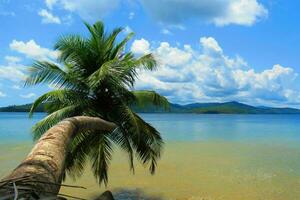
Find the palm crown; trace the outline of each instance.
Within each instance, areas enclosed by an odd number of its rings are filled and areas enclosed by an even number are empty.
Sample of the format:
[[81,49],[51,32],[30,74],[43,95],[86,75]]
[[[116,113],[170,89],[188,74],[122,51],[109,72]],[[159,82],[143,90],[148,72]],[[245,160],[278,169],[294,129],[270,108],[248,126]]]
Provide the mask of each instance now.
[[122,32],[122,28],[116,28],[110,33],[105,32],[103,22],[97,22],[93,25],[85,24],[89,32],[89,37],[83,37],[79,35],[67,35],[60,38],[55,45],[55,49],[60,51],[58,60],[59,64],[47,61],[36,61],[30,69],[25,85],[49,84],[56,89],[39,97],[33,104],[30,112],[30,116],[40,104],[44,105],[48,115],[33,127],[33,134],[35,139],[39,138],[45,131],[65,118],[81,115],[99,117],[117,124],[118,128],[111,132],[97,134],[92,130],[86,132],[78,133],[73,140],[69,148],[69,154],[66,161],[66,172],[74,178],[81,175],[87,160],[91,161],[92,170],[99,183],[107,184],[108,178],[107,172],[113,149],[113,143],[117,145],[129,154],[130,167],[134,172],[134,154],[144,165],[148,165],[151,173],[155,172],[157,161],[160,157],[163,142],[159,132],[135,113],[130,107],[134,106],[143,106],[150,104],[167,108],[168,104],[167,99],[152,91],[134,91],[133,88],[139,69],[154,70],[157,64],[152,54],[148,54],[137,58],[130,52],[126,52],[125,46],[134,34],[129,34],[121,41],[117,42],[117,36]]

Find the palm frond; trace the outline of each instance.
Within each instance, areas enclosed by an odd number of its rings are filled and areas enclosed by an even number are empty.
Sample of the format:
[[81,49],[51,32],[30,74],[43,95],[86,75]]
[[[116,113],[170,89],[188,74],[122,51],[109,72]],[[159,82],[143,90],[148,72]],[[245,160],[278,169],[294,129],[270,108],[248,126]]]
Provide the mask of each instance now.
[[67,87],[75,89],[79,89],[79,84],[78,80],[72,79],[72,77],[58,66],[56,64],[47,62],[48,61],[36,61],[29,69],[29,74],[25,82],[25,86],[30,86],[40,84],[48,84],[52,85],[56,87]]
[[118,121],[123,123],[119,125],[122,131],[126,132],[132,143],[132,148],[136,151],[137,156],[144,165],[149,165],[149,169],[152,174],[155,172],[157,161],[160,157],[162,149],[163,143],[162,139],[159,132],[153,127],[147,123],[135,113],[128,107],[119,107],[120,116]]
[[121,66],[119,68],[120,74],[119,79],[121,79],[123,83],[127,85],[129,87],[133,87],[136,79],[138,75],[138,70],[152,70],[156,69],[157,64],[152,54],[149,54],[141,57],[137,59],[134,59],[134,56],[130,53],[128,53],[124,55],[124,56],[120,61],[119,65],[117,66]]
[[114,59],[116,55],[114,55],[114,49],[116,46],[116,40],[117,36],[124,30],[121,28],[115,28],[107,37],[105,41],[105,59],[108,60]]
[[88,77],[88,82],[90,87],[92,88],[96,88],[104,82],[107,82],[112,85],[118,86],[122,83],[121,82],[119,78],[120,72],[114,66],[119,62],[116,60],[112,60],[103,64],[101,67]]
[[58,90],[54,90],[44,94],[34,101],[34,102],[31,107],[29,114],[30,118],[32,116],[37,107],[44,103],[44,104],[51,103],[57,104],[61,106],[66,105],[70,105],[79,104],[83,106],[87,106],[87,98],[82,98],[88,95],[84,93],[80,93],[72,90],[66,89],[60,89]]
[[93,39],[96,40],[103,38],[104,34],[105,34],[104,30],[104,26],[103,22],[99,21],[97,22],[92,25],[88,24],[90,23],[84,22],[84,23],[86,27],[89,31]]
[[128,154],[129,162],[129,166],[131,171],[134,173],[135,169],[134,164],[134,150],[132,146],[132,142],[128,133],[121,128],[118,127],[118,128],[114,130],[111,134],[108,135],[109,138],[120,147],[124,151]]
[[66,164],[65,162],[66,167],[66,171],[69,176],[74,179],[74,180],[82,175],[85,168],[87,159],[89,154],[91,150],[90,142],[94,139],[94,133],[90,131],[85,132],[77,133],[68,148],[68,154],[66,157]]
[[126,45],[134,35],[134,33],[129,33],[123,40],[114,47],[113,47],[110,59],[112,59],[116,57],[117,56],[121,57],[124,55],[121,55],[122,51],[124,50]]
[[33,126],[32,131],[34,139],[35,140],[39,139],[47,130],[56,124],[64,119],[69,117],[78,115],[80,113],[81,109],[80,105],[70,105],[72,106],[68,106],[54,112],[50,114],[43,119],[38,122]]
[[153,106],[160,107],[168,111],[170,103],[169,102],[165,97],[160,95],[154,91],[140,90],[141,91],[136,90],[131,92],[134,94],[135,98],[136,101],[132,104],[138,107],[143,108],[147,106]]
[[102,184],[103,182],[106,186],[108,182],[108,169],[112,156],[113,149],[113,145],[111,141],[107,136],[107,134],[99,133],[101,134],[94,134],[93,140],[90,141],[90,152],[89,157],[92,163],[92,170],[94,174],[100,185]]
[[54,46],[55,49],[60,51],[60,54],[58,58],[59,61],[65,63],[70,63],[74,65],[72,66],[85,66],[86,63],[89,62],[89,51],[90,49],[87,43],[87,40],[79,35],[64,35],[66,36],[61,36]]
[[149,54],[145,55],[139,58],[135,61],[135,65],[138,66],[143,69],[149,70],[151,71],[156,69],[157,65],[156,59],[154,58],[153,54]]

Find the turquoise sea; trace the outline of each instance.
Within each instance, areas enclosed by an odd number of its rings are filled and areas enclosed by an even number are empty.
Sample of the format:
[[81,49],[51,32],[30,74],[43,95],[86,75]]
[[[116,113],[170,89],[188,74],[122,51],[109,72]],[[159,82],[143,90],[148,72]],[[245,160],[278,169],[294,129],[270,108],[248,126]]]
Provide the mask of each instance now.
[[[89,190],[81,191],[66,189],[62,189],[63,193],[87,199],[107,189],[112,190],[118,199],[142,199],[193,200],[300,200],[300,115],[217,115],[179,114],[140,114],[144,119],[160,131],[165,142],[165,148],[161,159],[158,163],[158,171],[152,177],[142,165],[137,165],[135,176],[131,174],[128,169],[127,156],[117,150],[113,157],[109,173],[109,183],[108,188],[98,187],[88,166],[84,176],[76,181],[68,178],[67,183],[84,186]],[[30,132],[31,127],[39,120],[44,117],[45,113],[37,113],[30,120],[27,113],[0,113],[0,178],[4,176],[18,164],[30,150],[33,144]]]
[[[146,121],[150,123],[160,131],[165,141],[206,141],[213,140],[226,141],[279,142],[300,141],[300,115],[220,115],[208,114],[204,115],[194,114],[140,114]],[[42,119],[45,115],[44,113],[37,113],[31,118],[29,118],[27,113],[0,113],[0,143],[14,142],[31,141],[30,129],[38,120]]]

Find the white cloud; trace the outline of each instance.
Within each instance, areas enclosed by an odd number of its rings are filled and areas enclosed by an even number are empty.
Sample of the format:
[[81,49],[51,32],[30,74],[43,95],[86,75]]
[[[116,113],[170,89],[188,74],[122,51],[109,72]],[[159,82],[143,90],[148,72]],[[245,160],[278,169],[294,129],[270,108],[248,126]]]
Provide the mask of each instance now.
[[167,24],[180,24],[185,21],[189,19],[197,19],[201,21],[213,23],[216,25],[221,26],[232,24],[243,25],[249,26],[253,24],[262,18],[266,17],[268,13],[267,9],[260,3],[256,0],[227,0],[219,1],[203,0],[199,1],[191,0],[150,0],[152,1],[144,0],[140,0],[145,8],[149,13],[151,15],[160,22]]
[[16,90],[20,90],[21,88],[22,87],[18,85],[14,85],[10,88],[12,88]]
[[131,20],[135,17],[135,13],[134,12],[130,12],[129,15],[128,19],[129,18]]
[[147,49],[147,52],[152,52],[159,62],[158,70],[151,73],[147,72],[141,71],[136,87],[138,89],[153,89],[168,97],[171,101],[180,103],[218,101],[230,101],[234,100],[252,104],[275,105],[280,106],[284,104],[300,104],[300,87],[296,83],[298,74],[292,68],[275,65],[269,69],[259,72],[252,69],[248,65],[241,57],[237,56],[232,58],[226,55],[221,47],[215,39],[211,37],[202,37],[200,40],[200,49],[195,49],[188,45],[184,45],[183,47],[173,46],[166,42],[162,42],[157,46],[151,45],[146,39],[134,41],[132,46],[143,46],[135,44],[149,44],[136,51],[140,54]]
[[10,65],[6,66],[0,66],[0,80],[3,79],[12,81],[17,82],[25,79],[24,68],[23,66],[17,66]]
[[[190,47],[186,46],[184,50],[179,49],[176,47],[171,47],[169,43],[165,42],[161,42],[159,47],[155,50],[154,54],[159,56],[158,57],[160,58],[159,61],[164,64],[173,67],[179,66],[187,64],[192,57],[192,53],[188,48]],[[163,56],[163,57],[161,56],[162,54]]]
[[[58,56],[58,51],[53,51],[46,48],[44,48],[39,45],[33,40],[26,42],[14,40],[10,43],[10,46],[11,50],[16,51],[19,53],[24,54],[27,58],[41,60],[55,60]],[[21,64],[22,58],[14,56],[5,56],[4,58],[7,63],[3,65],[0,65],[0,80],[7,80],[11,81],[16,82],[24,81],[26,77],[25,72],[26,66],[25,66]],[[18,89],[17,87],[13,86],[14,89]]]
[[30,40],[27,42],[26,42],[14,40],[10,43],[10,49],[18,52],[22,54],[27,55],[25,56],[32,59],[43,60],[47,60],[51,59],[54,60],[58,58],[59,52],[57,51],[53,51],[49,49],[42,47],[35,42],[34,40]]
[[56,4],[58,0],[45,0],[45,2],[46,6],[50,9],[52,9],[55,4]]
[[146,40],[142,38],[143,39],[137,40],[135,40],[132,45],[131,47],[131,51],[136,54],[146,54],[150,52],[150,43]]
[[0,65],[0,80],[4,80],[2,79],[9,80],[15,82],[26,79],[25,78],[25,74],[24,72],[25,66],[19,63],[21,60],[21,58],[12,56],[5,56],[5,61],[6,59],[7,63],[6,65]]
[[210,37],[204,37],[200,38],[200,43],[203,48],[203,51],[208,54],[211,52],[222,53],[222,50],[218,43],[214,38]]
[[5,56],[5,60],[9,63],[18,63],[23,60],[19,57],[13,56]]
[[165,28],[163,29],[162,29],[161,33],[167,35],[172,35],[172,32],[169,30]]
[[43,9],[39,11],[38,14],[38,15],[42,17],[42,23],[47,24],[61,24],[61,21],[59,17],[55,16],[50,12],[45,9]]
[[[268,16],[268,10],[257,0],[197,0],[130,0],[132,1],[111,0],[44,0],[47,6],[50,10],[55,6],[57,6],[71,12],[74,12],[80,15],[83,19],[88,20],[92,19],[97,20],[119,7],[121,3],[140,3],[150,15],[154,17],[157,21],[170,26],[182,26],[182,23],[190,19],[194,19],[203,22],[213,23],[218,26],[223,26],[232,24],[249,26]],[[128,18],[132,20],[135,16],[135,12],[130,12]]]
[[62,23],[66,25],[71,25],[73,23],[73,19],[72,15],[68,14],[70,15],[63,16],[62,19]]
[[55,5],[59,6],[64,9],[71,12],[75,12],[79,14],[82,18],[87,20],[92,19],[96,19],[98,20],[111,11],[118,7],[118,6],[121,1],[119,0],[100,0],[102,1],[96,0],[46,0],[46,5],[50,8],[51,8]]
[[[33,40],[26,42],[14,40],[10,43],[10,49],[19,53],[24,54],[27,58],[41,60],[54,60],[58,58],[59,52],[50,50],[39,45]],[[6,65],[0,65],[0,80],[11,80],[9,81],[17,82],[25,80],[26,76],[24,70],[25,72],[26,67],[20,63],[23,60],[19,57],[13,56],[5,56],[5,59],[7,63]],[[13,87],[14,89],[18,89],[17,87]]]
[[36,94],[34,93],[30,93],[26,94],[21,94],[20,97],[25,98],[27,99],[36,97]]
[[6,94],[0,91],[0,97],[6,97]]
[[232,24],[243,25],[250,26],[254,24],[258,19],[266,17],[268,15],[268,11],[263,5],[259,3],[255,0],[234,0],[229,6],[226,15],[218,17],[216,17],[212,20],[216,25],[221,26]]

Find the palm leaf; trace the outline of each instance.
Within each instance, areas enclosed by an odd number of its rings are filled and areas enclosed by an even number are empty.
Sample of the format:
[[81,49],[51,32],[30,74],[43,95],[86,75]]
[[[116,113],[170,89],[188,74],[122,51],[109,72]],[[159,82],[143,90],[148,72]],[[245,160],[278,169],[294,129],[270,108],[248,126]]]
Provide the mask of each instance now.
[[122,51],[124,50],[126,45],[134,35],[134,33],[129,33],[123,40],[112,49],[112,51],[110,59],[112,59],[116,57],[117,56],[118,56],[122,57],[121,52]]
[[121,149],[125,151],[128,155],[129,160],[129,164],[130,170],[134,173],[135,170],[134,165],[134,150],[132,146],[132,142],[128,133],[121,128],[117,128],[108,136],[111,140],[119,146],[121,147]]
[[80,105],[70,105],[72,106],[68,106],[54,112],[50,114],[40,121],[33,126],[32,130],[33,136],[35,140],[39,139],[46,131],[56,124],[64,119],[69,117],[78,115],[80,113],[81,109]]
[[90,152],[89,157],[92,163],[92,170],[97,180],[98,180],[99,184],[104,183],[106,186],[108,182],[108,169],[112,156],[113,149],[112,148],[113,146],[111,141],[107,136],[107,134],[99,133],[101,134],[94,134],[93,140],[90,141]]
[[68,87],[74,89],[78,89],[80,85],[79,86],[79,81],[73,78],[67,73],[60,68],[60,67],[53,63],[50,63],[46,61],[36,61],[29,69],[29,74],[25,82],[25,86],[28,86],[40,84],[49,84],[56,87]]
[[165,97],[160,95],[154,91],[150,91],[142,90],[139,91],[137,90],[132,92],[134,95],[136,99],[134,100],[136,100],[133,105],[142,108],[149,106],[155,106],[164,108],[166,110],[170,109],[169,108],[169,102]]
[[120,73],[116,67],[113,67],[119,62],[115,59],[114,59],[103,64],[101,67],[88,77],[88,82],[90,87],[92,88],[96,88],[104,82],[109,82],[109,84],[116,86],[120,86],[121,83],[119,78],[120,74]]
[[45,104],[50,103],[58,105],[70,105],[79,104],[83,106],[87,106],[87,98],[82,98],[88,94],[76,92],[72,90],[64,89],[60,89],[58,90],[54,90],[44,94],[34,101],[34,103],[33,103],[29,113],[30,117],[32,116],[37,107],[44,103]]
[[94,138],[93,132],[89,131],[86,132],[78,133],[77,133],[73,140],[68,148],[68,154],[66,158],[66,164],[65,162],[66,167],[66,171],[69,176],[74,179],[74,180],[82,175],[86,165],[86,161],[91,150],[90,143]]
[[155,172],[157,161],[160,157],[162,149],[163,143],[162,139],[159,132],[153,127],[147,123],[135,113],[128,107],[124,106],[125,107],[119,107],[119,114],[118,123],[123,122],[119,126],[126,134],[131,142],[132,147],[136,153],[137,156],[144,165],[149,165],[149,169],[151,173]]
[[60,54],[58,58],[59,61],[65,63],[70,63],[74,65],[75,66],[85,66],[86,62],[89,62],[89,47],[86,39],[78,35],[67,35],[59,38],[54,47],[55,49],[60,51]]

